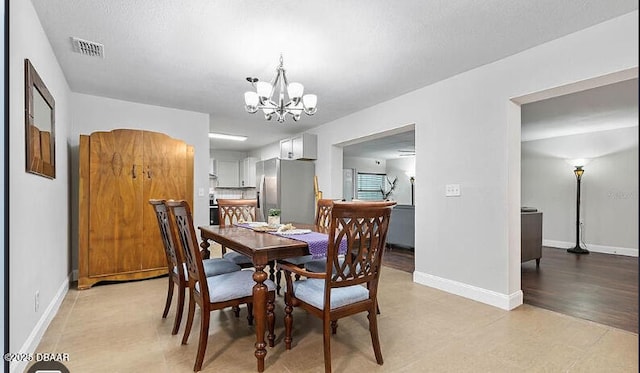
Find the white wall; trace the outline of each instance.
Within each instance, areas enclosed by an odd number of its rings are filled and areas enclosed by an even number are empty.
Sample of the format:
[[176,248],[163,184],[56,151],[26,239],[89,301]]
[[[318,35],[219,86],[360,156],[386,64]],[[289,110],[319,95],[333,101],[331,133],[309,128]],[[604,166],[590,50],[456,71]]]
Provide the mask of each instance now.
[[593,148],[609,144],[610,151],[591,159],[585,168],[581,183],[581,220],[584,224],[581,237],[591,251],[599,251],[638,256],[638,127],[627,128],[525,142],[522,143],[522,205],[535,207],[543,212],[543,239],[546,245],[566,248],[575,246],[576,198],[576,181],[572,166],[567,163],[564,157],[552,156],[573,148],[577,159],[579,154],[594,154]]
[[[342,187],[342,151],[334,145],[415,122],[416,142],[416,224],[416,240],[414,281],[507,309],[515,307],[522,303],[520,284],[519,212],[520,198],[520,109],[512,100],[531,93],[638,67],[638,15],[637,11],[461,74],[318,127],[309,132],[318,134],[318,153],[322,156],[315,162],[321,188],[328,195],[340,195]],[[444,196],[444,186],[451,183],[461,184],[462,196],[453,198]]]
[[350,169],[354,169],[358,172],[365,173],[377,173],[384,174],[386,171],[386,160],[377,160],[372,158],[358,157],[343,157],[343,168]]
[[248,155],[249,156],[258,158],[258,160],[264,160],[274,158],[280,158],[280,142],[276,142],[263,147],[258,149],[254,151],[249,152]]
[[74,213],[72,217],[73,223],[73,268],[77,270],[77,261],[78,249],[77,241],[78,213],[78,151],[80,135],[88,135],[96,131],[106,131],[123,128],[145,130],[163,133],[173,138],[179,139],[194,147],[194,202],[192,208],[195,226],[209,224],[209,180],[208,176],[209,166],[209,141],[208,136],[209,124],[209,118],[207,114],[136,103],[77,93],[71,93],[72,113],[72,125],[69,143],[71,150],[72,164],[73,196],[72,203]]
[[236,151],[224,150],[210,150],[210,158],[214,159],[226,161],[240,161],[247,157],[247,152]]
[[[9,91],[9,152],[11,156],[9,162],[9,228],[10,232],[9,251],[10,282],[9,315],[9,352],[28,352],[34,349],[68,287],[68,279],[71,271],[70,258],[70,229],[69,191],[70,186],[68,152],[70,113],[70,90],[30,1],[12,1],[9,16],[10,37],[9,44]],[[30,60],[55,100],[55,144],[56,176],[53,180],[25,172],[24,74],[24,58]],[[35,311],[35,291],[39,291],[39,310]],[[17,369],[17,365],[12,365],[12,369]]]

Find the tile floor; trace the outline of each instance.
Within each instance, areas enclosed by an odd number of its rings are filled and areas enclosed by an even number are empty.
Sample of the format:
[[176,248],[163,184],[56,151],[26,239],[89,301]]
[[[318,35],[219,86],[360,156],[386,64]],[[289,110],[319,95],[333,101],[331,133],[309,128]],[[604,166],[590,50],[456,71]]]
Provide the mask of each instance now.
[[[638,335],[625,331],[526,305],[510,312],[413,283],[411,274],[384,267],[379,292],[379,301],[382,313],[378,318],[384,365],[376,364],[364,314],[340,320],[338,334],[332,337],[332,368],[336,372],[638,372]],[[199,319],[198,309],[188,346],[180,344],[185,322],[176,336],[170,335],[175,309],[175,300],[167,319],[161,318],[166,292],[167,278],[95,286],[87,291],[70,290],[40,343],[37,352],[70,353],[70,361],[64,364],[73,372],[191,372],[196,354]],[[243,306],[240,319],[236,319],[230,309],[213,312],[203,372],[255,372],[254,329],[246,324],[246,310]],[[324,372],[321,321],[300,310],[294,311],[293,349],[287,352],[284,347],[283,298],[278,296],[276,314],[276,346],[268,349],[265,372]]]

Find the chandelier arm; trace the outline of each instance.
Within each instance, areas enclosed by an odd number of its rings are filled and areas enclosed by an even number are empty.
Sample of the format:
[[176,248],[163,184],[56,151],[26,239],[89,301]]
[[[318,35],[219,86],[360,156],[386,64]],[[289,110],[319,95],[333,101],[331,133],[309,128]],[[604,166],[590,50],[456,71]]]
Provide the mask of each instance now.
[[280,75],[278,71],[276,75],[274,78],[271,82],[271,90],[269,95],[269,99],[273,99],[272,98],[275,92],[276,87],[280,81]]
[[277,111],[278,106],[275,102],[271,100],[267,100],[267,102],[265,104],[265,108],[274,109],[272,110]]

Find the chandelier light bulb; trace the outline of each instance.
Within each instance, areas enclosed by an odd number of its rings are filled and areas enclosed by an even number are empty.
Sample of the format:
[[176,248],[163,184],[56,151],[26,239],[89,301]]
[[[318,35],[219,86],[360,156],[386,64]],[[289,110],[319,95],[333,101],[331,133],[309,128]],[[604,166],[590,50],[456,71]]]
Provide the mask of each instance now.
[[303,103],[305,110],[306,113],[310,115],[314,114],[317,110],[317,96],[313,94],[308,94],[303,96]]
[[256,92],[249,91],[244,93],[245,100],[246,110],[252,113],[254,113],[258,110],[259,98]]
[[294,83],[289,83],[288,87],[288,95],[290,99],[295,100],[299,100],[302,96],[304,91],[304,87],[301,83],[293,82]]
[[260,81],[256,83],[256,88],[257,94],[260,98],[264,99],[268,99],[271,96],[272,92],[272,87],[270,83]]

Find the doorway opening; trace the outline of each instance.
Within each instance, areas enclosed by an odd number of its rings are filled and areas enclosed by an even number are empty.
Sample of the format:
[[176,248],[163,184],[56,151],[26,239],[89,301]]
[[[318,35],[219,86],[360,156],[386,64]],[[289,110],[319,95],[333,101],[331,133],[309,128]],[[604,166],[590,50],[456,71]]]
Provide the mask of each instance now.
[[346,200],[393,200],[398,203],[392,213],[387,240],[387,251],[385,255],[385,265],[408,272],[413,273],[415,266],[415,153],[415,124],[401,128],[349,141],[348,143],[336,144],[343,150],[343,193],[342,198]]
[[[521,153],[520,157],[521,205],[542,215],[538,257],[525,256],[526,236],[533,234],[525,229],[525,218],[522,219],[521,242],[521,285],[524,303],[638,333],[638,231],[637,174],[629,171],[638,169],[638,82],[637,77],[618,79],[604,83],[598,78],[587,87],[565,87],[557,92],[542,92],[543,98],[521,102]],[[582,159],[583,166],[581,203],[582,211],[576,209],[576,178],[571,160]],[[571,254],[565,250],[579,245],[590,250],[590,255]]]

